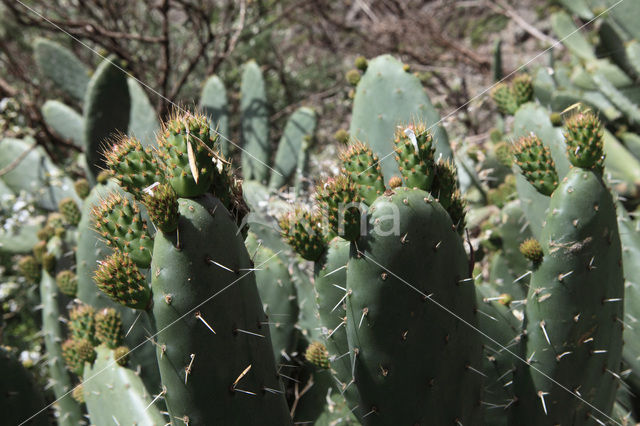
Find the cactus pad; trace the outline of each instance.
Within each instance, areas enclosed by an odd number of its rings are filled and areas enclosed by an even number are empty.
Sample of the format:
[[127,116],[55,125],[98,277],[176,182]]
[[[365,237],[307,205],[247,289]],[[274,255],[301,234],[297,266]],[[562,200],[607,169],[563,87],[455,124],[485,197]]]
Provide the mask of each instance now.
[[603,128],[599,119],[591,112],[577,113],[565,121],[565,138],[569,160],[574,166],[586,169],[593,169],[602,172],[604,165],[603,138]]
[[58,206],[60,212],[64,218],[64,221],[68,224],[72,226],[77,226],[80,221],[81,217],[81,213],[79,208],[75,201],[72,198],[68,197],[61,200]]
[[433,173],[434,159],[434,148],[433,137],[424,124],[419,123],[415,125],[410,125],[397,130],[394,141],[395,145],[396,161],[407,187],[421,189],[427,191],[430,189],[434,177]]
[[78,340],[74,339],[69,339],[62,343],[62,354],[66,364],[69,369],[78,375],[82,375],[83,373],[85,362],[91,363],[95,360],[96,354],[93,345],[88,340],[82,339]]
[[122,322],[120,314],[115,309],[109,308],[104,308],[95,314],[95,337],[99,342],[104,344],[108,347],[114,349],[121,345],[123,340],[122,331]]
[[144,193],[143,189],[157,182],[162,181],[162,176],[156,160],[149,149],[143,148],[139,140],[135,138],[125,136],[112,146],[104,155],[111,174],[116,178],[120,186],[126,191],[134,195],[137,199],[141,199]]
[[18,271],[28,282],[32,283],[36,283],[40,281],[41,274],[41,270],[40,265],[36,259],[32,256],[26,256],[21,258],[17,265]]
[[514,115],[518,108],[518,104],[516,96],[511,88],[507,84],[499,83],[494,86],[490,93],[490,95],[493,100],[501,113],[510,115]]
[[362,143],[356,142],[340,153],[340,155],[345,173],[356,186],[359,193],[368,205],[372,204],[378,196],[384,193],[385,187],[378,156],[372,152],[370,148]]
[[361,199],[354,184],[345,175],[340,175],[334,178],[330,178],[323,184],[317,186],[316,193],[316,198],[319,203],[323,213],[327,217],[329,227],[333,233],[350,241],[354,241],[360,236],[360,223],[361,213],[359,208]]
[[319,259],[325,249],[324,235],[321,225],[322,220],[319,212],[312,213],[302,208],[296,208],[294,211],[286,213],[280,218],[279,223],[284,239],[293,249],[297,253],[305,259],[313,261]]
[[512,84],[513,95],[514,95],[518,106],[523,104],[532,100],[533,96],[533,80],[531,76],[527,74],[519,74],[513,79]]
[[152,221],[162,232],[171,232],[176,229],[178,220],[178,198],[176,193],[170,185],[166,184],[161,184],[144,195],[143,202]]
[[59,289],[62,293],[71,297],[75,297],[77,290],[78,286],[78,282],[76,274],[69,270],[64,270],[59,272],[56,276],[56,283]]
[[81,304],[73,307],[69,312],[69,319],[68,326],[72,337],[76,340],[86,339],[93,344],[97,343],[95,340],[95,323],[94,318],[95,310],[90,306],[85,304]]

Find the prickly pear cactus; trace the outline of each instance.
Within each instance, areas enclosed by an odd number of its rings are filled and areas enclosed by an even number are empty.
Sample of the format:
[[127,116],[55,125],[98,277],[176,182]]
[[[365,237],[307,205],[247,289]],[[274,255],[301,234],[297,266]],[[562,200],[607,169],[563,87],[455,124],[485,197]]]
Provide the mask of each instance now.
[[[570,119],[570,130],[575,123],[582,121],[593,125],[581,125],[578,133],[589,132],[588,137],[576,137],[572,129],[567,132],[569,156],[573,166],[551,195],[550,203],[540,240],[544,257],[540,265],[532,274],[526,308],[527,326],[526,352],[532,366],[529,370],[532,380],[532,389],[517,395],[524,405],[537,401],[535,415],[539,422],[565,424],[602,421],[610,411],[615,398],[622,348],[622,318],[623,294],[622,257],[614,203],[598,166],[603,157],[600,125],[592,114]],[[549,377],[567,388],[560,389]],[[580,159],[575,156],[577,152],[585,154]],[[565,389],[579,393],[581,399]]]

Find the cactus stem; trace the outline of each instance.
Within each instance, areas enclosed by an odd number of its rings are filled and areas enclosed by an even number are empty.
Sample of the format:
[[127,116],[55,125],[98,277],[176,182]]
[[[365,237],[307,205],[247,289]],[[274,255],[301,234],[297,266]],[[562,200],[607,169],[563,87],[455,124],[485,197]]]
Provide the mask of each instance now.
[[207,321],[203,318],[200,312],[201,311],[197,311],[195,315],[196,318],[203,322],[208,329],[214,334],[216,334],[215,330],[211,327]]

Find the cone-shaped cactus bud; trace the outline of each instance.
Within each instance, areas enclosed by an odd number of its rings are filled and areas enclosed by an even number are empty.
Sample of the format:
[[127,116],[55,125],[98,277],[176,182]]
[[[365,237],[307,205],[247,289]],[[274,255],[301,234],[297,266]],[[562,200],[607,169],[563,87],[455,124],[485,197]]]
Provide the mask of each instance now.
[[350,85],[355,86],[359,83],[361,76],[360,71],[356,69],[352,69],[346,72],[345,78]]
[[452,195],[450,204],[446,210],[448,212],[453,224],[454,229],[461,235],[462,235],[464,228],[466,224],[466,201],[459,190],[456,190]]
[[143,202],[147,208],[149,216],[158,229],[165,233],[173,232],[177,228],[178,220],[178,199],[177,195],[171,186],[167,184],[161,184],[154,188],[144,195]]
[[70,197],[66,197],[59,202],[58,206],[60,212],[64,218],[64,222],[72,226],[77,226],[80,221],[81,217],[81,212],[78,206],[74,200]]
[[55,235],[55,230],[52,226],[46,225],[44,227],[39,230],[36,234],[36,235],[38,239],[46,242],[50,239]]
[[97,175],[96,180],[98,184],[105,185],[108,181],[111,176],[111,171],[107,170],[103,170]]
[[350,136],[348,131],[344,129],[338,129],[334,134],[334,139],[338,142],[345,145],[349,142]]
[[43,254],[42,261],[42,266],[44,270],[51,274],[54,272],[56,265],[57,261],[55,256],[51,253],[47,253],[49,252]]
[[340,175],[334,178],[330,178],[324,183],[317,186],[316,191],[316,198],[322,210],[328,221],[328,226],[333,233],[349,241],[355,241],[360,235],[361,214],[360,209],[361,198],[355,186],[346,175]]
[[330,367],[328,350],[326,349],[325,345],[317,341],[313,341],[315,342],[310,343],[305,353],[305,359],[312,364],[316,366],[324,369],[328,369]]
[[44,255],[47,251],[47,242],[41,240],[36,243],[32,249],[33,255],[37,262],[41,264]]
[[494,145],[493,150],[495,156],[499,163],[507,167],[511,167],[513,163],[513,155],[511,151],[511,145],[504,141],[501,141]]
[[448,209],[453,200],[453,195],[458,188],[457,179],[457,171],[454,164],[450,161],[441,159],[436,164],[434,170],[434,179],[430,191],[432,195],[436,198],[445,209]]
[[119,365],[122,366],[126,366],[129,360],[129,355],[130,351],[128,347],[124,346],[119,346],[121,347],[117,347],[114,351],[114,358]]
[[518,105],[515,94],[514,94],[512,89],[507,85],[503,83],[499,83],[491,90],[490,95],[493,100],[501,113],[510,115],[514,115],[518,108]]
[[91,363],[96,359],[96,354],[93,345],[88,340],[82,339],[69,339],[62,343],[62,354],[68,369],[80,376],[83,374],[85,362]]
[[516,163],[520,168],[524,176],[541,194],[550,195],[558,185],[558,175],[555,168],[555,164],[551,156],[549,148],[543,145],[539,138],[535,135],[531,135],[526,137],[521,138],[515,146],[513,151]]
[[89,194],[91,189],[90,185],[87,179],[82,178],[75,181],[74,186],[76,193],[80,198],[84,200]]
[[98,267],[94,276],[94,280],[98,288],[106,294],[113,300],[123,305],[137,309],[145,309],[149,308],[151,301],[151,291],[144,277],[140,272],[136,265],[127,253],[116,250],[113,254],[104,260]]
[[156,160],[149,149],[143,148],[139,140],[133,137],[123,136],[104,153],[106,163],[113,177],[115,177],[121,187],[128,192],[134,195],[137,199],[141,199],[144,194],[143,189],[162,179],[162,174]]
[[68,327],[72,337],[77,340],[84,339],[89,340],[93,345],[98,343],[95,339],[95,319],[94,321],[95,310],[90,305],[80,304],[71,308],[69,312],[69,318]]
[[84,395],[83,393],[84,391],[82,383],[80,383],[73,389],[72,394],[71,394],[74,400],[81,404],[85,403]]
[[17,265],[19,274],[23,276],[28,282],[33,283],[39,283],[41,276],[41,268],[39,263],[34,256],[26,256],[21,258]]
[[404,179],[406,186],[410,188],[416,188],[429,191],[433,180],[434,156],[435,149],[432,135],[426,128],[425,124],[420,123],[400,128],[396,133],[394,142],[395,146],[396,159],[400,172]]
[[76,274],[69,270],[64,270],[59,272],[56,276],[56,283],[58,287],[62,293],[71,297],[75,297],[77,292],[78,282]]
[[319,259],[325,250],[325,241],[321,226],[321,217],[318,212],[312,213],[302,208],[298,207],[293,211],[285,213],[279,220],[279,224],[284,239],[293,249],[297,253],[302,257],[307,260],[315,261]]
[[212,161],[217,135],[211,135],[208,119],[204,116],[190,113],[180,115],[176,112],[165,125],[162,133],[158,140],[159,148],[158,152],[162,159],[168,181],[180,197],[193,197],[204,194],[210,188],[214,175],[214,165]]
[[529,260],[535,264],[539,264],[542,260],[544,255],[542,247],[540,243],[534,238],[529,238],[520,244],[519,249],[522,254]]
[[363,56],[358,56],[354,61],[354,67],[363,72],[366,71],[367,67],[368,67],[368,63],[367,59]]
[[113,193],[92,210],[92,214],[95,220],[95,229],[106,241],[108,245],[115,247],[129,254],[131,258],[138,266],[145,268],[150,265],[153,246],[153,241],[149,235],[146,222],[141,217],[139,209],[135,202],[131,202],[117,193]]
[[512,89],[518,106],[523,104],[532,100],[533,96],[533,81],[530,75],[526,74],[519,74],[513,79],[512,84]]
[[604,165],[603,138],[603,129],[600,121],[592,112],[581,112],[572,116],[566,120],[564,133],[569,160],[574,166],[586,169],[593,169],[602,172]]
[[389,183],[388,184],[390,189],[394,189],[399,187],[402,186],[403,182],[402,183],[402,178],[398,176],[393,176],[389,179]]
[[339,154],[343,164],[344,172],[355,185],[360,195],[366,204],[371,205],[376,198],[384,193],[385,189],[383,177],[378,156],[372,152],[369,147],[357,141]]
[[109,348],[114,349],[121,345],[123,340],[122,331],[122,323],[120,314],[115,309],[109,308],[105,308],[95,313],[95,338],[101,343],[105,344]]

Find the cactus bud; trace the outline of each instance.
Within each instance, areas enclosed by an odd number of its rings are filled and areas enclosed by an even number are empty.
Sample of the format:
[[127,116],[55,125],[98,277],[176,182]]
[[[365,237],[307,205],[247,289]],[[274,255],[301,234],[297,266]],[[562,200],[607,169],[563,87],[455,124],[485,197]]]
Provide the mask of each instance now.
[[90,192],[90,185],[87,179],[82,178],[75,181],[74,186],[76,193],[80,198],[84,200],[89,194]]
[[402,186],[403,182],[402,183],[402,178],[398,176],[393,176],[389,179],[389,183],[388,184],[390,189],[394,189]]
[[141,199],[144,194],[143,189],[156,182],[161,180],[162,176],[156,160],[148,149],[144,149],[139,141],[135,138],[124,136],[109,149],[105,154],[106,163],[112,174],[124,190],[134,195],[137,199]]
[[41,240],[36,243],[32,249],[33,255],[37,262],[41,264],[44,255],[47,251],[47,242]]
[[128,347],[124,346],[119,346],[121,347],[117,347],[114,351],[114,358],[118,364],[118,365],[122,366],[126,366],[129,360],[129,355],[130,351]]
[[66,364],[69,369],[78,375],[82,375],[83,374],[85,362],[91,363],[95,360],[96,354],[93,345],[87,340],[83,339],[77,340],[73,339],[69,339],[62,343],[62,354]]
[[399,128],[396,133],[394,142],[395,146],[396,159],[399,169],[407,187],[421,189],[426,191],[430,190],[434,175],[434,154],[435,150],[433,141],[433,137],[424,124],[419,123],[415,125],[410,125],[405,128]]
[[349,85],[355,86],[359,83],[361,76],[360,72],[356,69],[352,69],[347,72],[345,76],[347,81]]
[[66,223],[72,226],[77,226],[80,221],[81,217],[81,212],[78,206],[74,200],[70,197],[66,197],[59,202],[58,206],[59,210],[63,217],[65,222]]
[[32,256],[24,256],[18,263],[18,271],[28,282],[33,283],[39,283],[41,276],[41,269],[40,265],[36,259]]
[[171,186],[167,184],[160,184],[149,193],[144,195],[143,202],[147,208],[147,211],[152,221],[162,232],[167,233],[174,231],[177,227],[178,223],[178,196]]
[[363,56],[359,56],[354,60],[354,64],[355,68],[363,72],[365,72],[368,66],[368,62],[366,58]]
[[42,266],[44,270],[50,274],[54,272],[56,265],[57,261],[55,256],[51,253],[44,253],[42,259]]
[[292,247],[294,251],[307,260],[315,261],[319,259],[325,250],[325,244],[321,224],[321,219],[319,213],[313,214],[301,208],[296,208],[295,210],[287,213],[282,216],[279,221],[279,225],[282,231],[283,238]]
[[348,144],[350,136],[348,131],[344,129],[338,129],[334,134],[334,139],[338,142],[342,144]]
[[95,314],[95,338],[101,343],[112,349],[116,348],[122,344],[122,323],[120,315],[117,311],[111,308],[105,308]]
[[108,181],[111,176],[112,173],[108,170],[103,170],[97,175],[96,180],[98,184],[105,185]]
[[499,83],[491,90],[490,95],[493,100],[501,113],[509,115],[514,115],[518,108],[518,103],[516,97],[511,88],[507,85],[503,83]]
[[569,160],[574,166],[586,169],[594,169],[601,173],[604,167],[603,136],[603,129],[600,120],[591,112],[573,114],[565,123],[565,138]]
[[150,265],[153,246],[153,241],[148,232],[146,222],[141,218],[140,211],[136,203],[132,202],[118,194],[113,193],[92,210],[92,214],[95,219],[95,229],[106,241],[110,245],[130,254],[132,260],[139,266],[145,268]]
[[360,235],[360,223],[361,219],[360,208],[360,204],[361,198],[357,191],[355,186],[347,176],[340,175],[334,178],[330,178],[323,184],[319,185],[316,189],[316,198],[328,220],[329,226],[332,232],[345,239],[351,241],[355,241]]
[[504,141],[500,141],[502,142],[497,143],[493,148],[495,156],[499,163],[507,167],[511,167],[513,163],[513,155],[511,151],[511,145]]
[[530,75],[526,74],[519,74],[513,79],[512,86],[513,93],[515,97],[518,106],[523,104],[532,100],[533,96],[533,81]]
[[144,277],[140,272],[136,265],[127,253],[116,250],[113,254],[104,260],[97,269],[94,276],[94,280],[98,288],[106,294],[113,300],[123,305],[137,309],[147,309],[151,303],[151,291]]
[[457,171],[452,161],[440,159],[435,165],[434,172],[434,177],[430,192],[440,203],[445,209],[448,209],[452,202],[453,195],[457,189]]
[[82,382],[73,389],[72,394],[73,399],[77,401],[77,402],[81,404],[85,403],[85,400],[83,392],[84,391]]
[[58,273],[56,277],[56,283],[58,287],[62,293],[71,297],[75,297],[77,292],[78,282],[76,274],[69,270],[63,270]]
[[94,344],[98,343],[95,339],[95,324],[94,317],[95,311],[90,305],[80,304],[73,307],[69,312],[69,317],[68,328],[73,338],[77,340],[85,339]]
[[311,343],[310,343],[305,353],[305,357],[307,361],[314,365],[327,370],[330,366],[329,360],[329,356],[328,352],[326,348],[322,343],[316,341]]
[[367,146],[358,141],[340,152],[340,158],[343,163],[344,172],[355,185],[359,194],[364,200],[365,203],[369,205],[373,203],[377,197],[383,194],[385,190],[384,181],[378,156]]
[[514,157],[524,176],[539,192],[545,195],[551,195],[558,185],[558,176],[555,168],[555,164],[551,156],[549,148],[543,145],[539,138],[535,135],[531,135],[520,139],[514,149]]
[[529,238],[519,245],[519,249],[522,254],[529,260],[535,264],[539,264],[542,260],[544,255],[542,248],[539,242],[534,238]]

